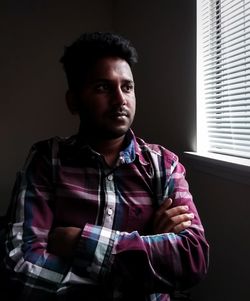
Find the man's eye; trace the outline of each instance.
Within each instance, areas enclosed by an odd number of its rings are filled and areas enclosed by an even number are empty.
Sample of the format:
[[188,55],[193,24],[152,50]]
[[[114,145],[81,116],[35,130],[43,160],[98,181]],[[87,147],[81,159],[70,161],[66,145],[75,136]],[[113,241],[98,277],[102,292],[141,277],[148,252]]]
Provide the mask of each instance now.
[[125,92],[129,92],[133,91],[134,87],[132,84],[127,84],[123,86],[123,91]]
[[97,84],[95,88],[96,90],[96,91],[100,92],[104,92],[109,91],[109,86],[106,84],[98,84],[98,86]]

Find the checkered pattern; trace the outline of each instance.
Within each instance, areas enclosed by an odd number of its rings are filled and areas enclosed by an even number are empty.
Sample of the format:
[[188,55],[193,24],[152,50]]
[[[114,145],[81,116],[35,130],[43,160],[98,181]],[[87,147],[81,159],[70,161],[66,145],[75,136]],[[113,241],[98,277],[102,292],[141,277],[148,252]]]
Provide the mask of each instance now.
[[[17,287],[24,300],[34,300],[38,295],[44,298],[57,295],[58,299],[69,300],[75,294],[85,300],[134,300],[170,300],[171,292],[192,286],[207,273],[209,247],[204,235],[204,230],[185,179],[185,170],[175,154],[159,145],[146,143],[130,130],[126,137],[126,146],[122,152],[116,166],[112,169],[107,166],[102,156],[91,149],[79,135],[66,138],[56,137],[35,143],[32,147],[23,169],[19,172],[12,199],[12,215],[7,243],[6,265],[13,276],[12,287]],[[153,214],[167,196],[173,198],[173,206],[187,204],[196,217],[188,229],[178,234],[170,233],[153,235],[151,225]],[[47,247],[48,232],[56,226],[73,226],[81,228],[82,232],[73,261],[64,260],[48,252]]]

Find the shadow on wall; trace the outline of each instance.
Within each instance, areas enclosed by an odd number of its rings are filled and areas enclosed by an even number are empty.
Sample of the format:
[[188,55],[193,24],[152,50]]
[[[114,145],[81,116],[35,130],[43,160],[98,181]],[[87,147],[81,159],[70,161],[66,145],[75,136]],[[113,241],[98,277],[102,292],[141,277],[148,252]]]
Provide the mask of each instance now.
[[64,97],[67,87],[63,71],[59,60],[63,52],[63,48],[83,31],[110,30],[112,26],[112,0],[103,1],[97,0],[88,1],[76,0],[69,1],[63,0],[39,0],[33,1],[27,0],[23,1],[15,0],[10,1],[2,0],[0,4],[0,24],[1,46],[0,50],[1,66],[0,74],[1,92],[0,117],[1,154],[0,158],[1,172],[0,192],[1,196],[0,207],[0,213],[5,213],[10,196],[10,191],[15,179],[16,170],[20,169],[26,157],[30,147],[35,141],[55,135],[69,135],[77,131],[77,120],[68,112],[64,101]]

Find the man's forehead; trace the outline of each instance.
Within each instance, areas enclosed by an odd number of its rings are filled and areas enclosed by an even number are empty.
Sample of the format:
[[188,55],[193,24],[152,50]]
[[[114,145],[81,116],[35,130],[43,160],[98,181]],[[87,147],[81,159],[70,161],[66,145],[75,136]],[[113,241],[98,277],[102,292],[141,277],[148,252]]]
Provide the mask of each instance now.
[[120,58],[112,57],[107,57],[98,60],[91,69],[89,73],[89,77],[93,80],[102,81],[116,79],[118,78],[122,80],[127,81],[133,82],[133,75],[130,67],[128,63],[124,60]]

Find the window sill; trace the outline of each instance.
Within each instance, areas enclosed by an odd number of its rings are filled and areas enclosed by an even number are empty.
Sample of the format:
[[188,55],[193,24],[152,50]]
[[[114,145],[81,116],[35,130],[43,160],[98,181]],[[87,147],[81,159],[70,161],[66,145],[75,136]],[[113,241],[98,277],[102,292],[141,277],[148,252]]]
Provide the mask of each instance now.
[[244,184],[250,185],[250,159],[241,159],[217,154],[205,153],[207,154],[202,154],[195,152],[184,152],[184,159],[187,165],[194,170],[196,170],[232,181],[237,182]]

